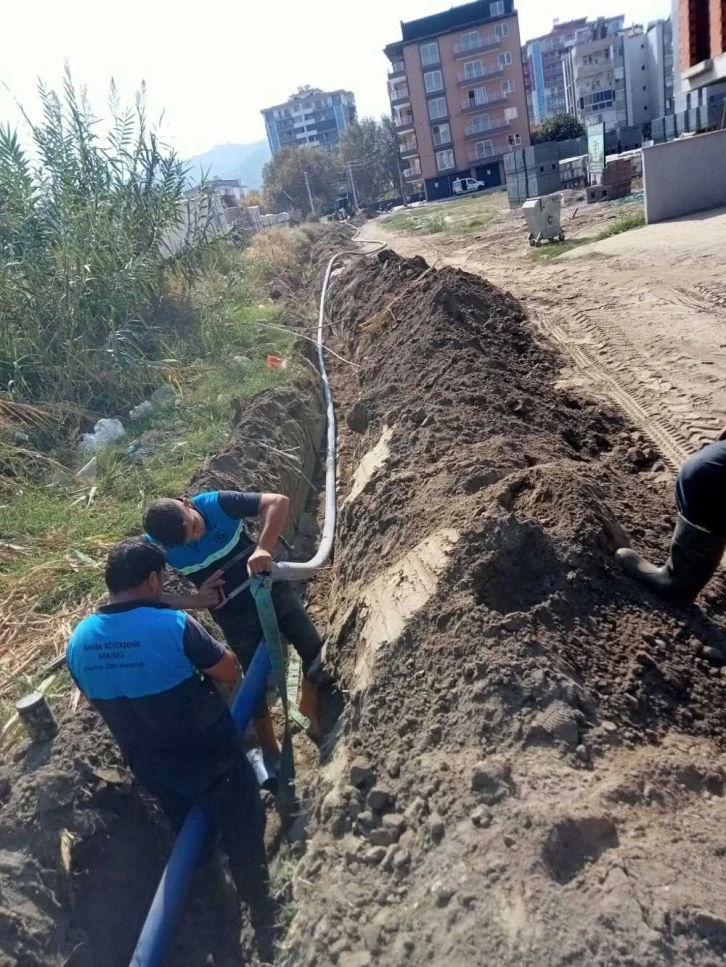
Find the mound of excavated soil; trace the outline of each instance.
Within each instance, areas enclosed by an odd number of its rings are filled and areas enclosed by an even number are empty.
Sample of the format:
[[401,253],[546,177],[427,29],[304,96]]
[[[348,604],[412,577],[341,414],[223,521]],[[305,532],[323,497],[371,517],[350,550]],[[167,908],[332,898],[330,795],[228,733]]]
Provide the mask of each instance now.
[[299,912],[289,939],[292,960],[313,967],[383,965],[606,965],[717,964],[726,952],[724,758],[718,747],[726,720],[723,676],[702,651],[726,647],[717,601],[725,583],[719,577],[700,608],[674,610],[642,592],[620,573],[611,556],[629,537],[662,560],[673,524],[672,478],[663,473],[657,452],[616,414],[554,386],[562,360],[533,332],[517,300],[479,278],[448,268],[438,271],[386,251],[337,277],[328,310],[339,339],[334,348],[361,368],[332,363],[340,415],[341,511],[335,566],[327,604],[330,617],[327,656],[350,695],[339,744],[313,797],[313,834],[295,886]]

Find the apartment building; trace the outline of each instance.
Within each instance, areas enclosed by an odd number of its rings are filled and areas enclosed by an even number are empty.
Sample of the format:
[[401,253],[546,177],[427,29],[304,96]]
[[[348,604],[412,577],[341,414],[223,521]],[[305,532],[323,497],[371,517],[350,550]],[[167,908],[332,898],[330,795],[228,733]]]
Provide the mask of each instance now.
[[717,104],[726,99],[726,0],[673,0],[672,18],[675,61],[674,86],[675,107],[677,111],[686,110],[704,105]]
[[[530,121],[537,127],[545,120],[566,111],[565,83],[562,63],[567,53],[578,41],[589,39],[593,24],[585,17],[561,23],[555,19],[552,29],[548,34],[527,41],[523,49],[523,57],[525,65],[525,82],[531,105]],[[624,16],[605,18],[601,21],[609,34],[616,34],[624,27]]]
[[389,93],[393,118],[398,130],[404,179],[412,191],[421,190],[429,200],[452,195],[455,178],[474,177],[493,188],[504,183],[503,156],[515,146],[530,144],[518,17],[512,0],[477,0],[449,10],[401,24],[401,39],[384,48],[389,61]]
[[567,111],[577,116],[583,123],[604,122],[608,130],[619,126],[642,125],[673,111],[673,54],[671,21],[667,20],[656,21],[645,27],[636,25],[614,34],[612,24],[603,19],[578,30],[574,45],[567,50],[562,63]]
[[628,123],[627,112],[623,38],[609,32],[603,20],[588,28],[589,38],[578,39],[568,51],[563,61],[566,107],[567,111],[575,115],[585,124],[603,122],[608,130]]
[[644,28],[639,25],[633,26],[623,34],[623,53],[625,77],[627,123],[631,125],[641,125],[673,112],[673,45],[671,20],[657,20]]
[[356,117],[355,97],[352,92],[343,90],[327,92],[309,86],[299,87],[287,102],[262,110],[270,149],[273,154],[287,147],[311,145],[333,150],[338,147],[341,133]]

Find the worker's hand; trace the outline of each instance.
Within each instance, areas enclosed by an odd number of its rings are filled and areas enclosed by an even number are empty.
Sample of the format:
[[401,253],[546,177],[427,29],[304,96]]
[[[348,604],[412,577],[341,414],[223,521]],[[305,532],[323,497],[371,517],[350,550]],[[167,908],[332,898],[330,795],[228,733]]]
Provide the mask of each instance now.
[[247,567],[250,577],[260,574],[269,574],[272,570],[273,561],[272,556],[269,552],[259,547],[258,546],[248,559]]
[[201,584],[197,594],[196,599],[200,607],[214,608],[223,602],[223,595],[224,573],[221,569],[214,573]]

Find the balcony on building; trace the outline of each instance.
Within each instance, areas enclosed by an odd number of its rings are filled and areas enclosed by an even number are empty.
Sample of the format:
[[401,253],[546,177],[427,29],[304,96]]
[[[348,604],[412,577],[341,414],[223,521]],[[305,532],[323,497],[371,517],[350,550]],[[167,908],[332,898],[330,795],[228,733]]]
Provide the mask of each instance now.
[[484,149],[472,148],[468,154],[468,161],[471,163],[479,163],[501,158],[506,154],[513,151],[520,146],[508,144],[506,145],[493,145]]
[[400,154],[405,157],[418,152],[417,137],[412,138],[408,138],[400,143],[399,148]]
[[398,115],[393,118],[395,127],[401,132],[408,128],[413,128],[414,124],[413,114],[406,114],[404,115]]
[[457,75],[459,86],[465,86],[474,83],[483,79],[490,78],[503,73],[505,68],[501,65],[497,63],[496,65],[485,66],[474,72],[464,72]]
[[471,98],[462,99],[461,104],[462,111],[484,108],[488,106],[499,106],[507,100],[508,95],[500,91],[493,93],[487,93],[486,95],[478,94]]
[[454,45],[454,51],[455,57],[462,57],[470,55],[470,54],[493,49],[499,46],[501,42],[501,38],[494,34],[480,36],[477,41],[473,40]]
[[406,69],[404,60],[394,61],[389,68],[388,73],[389,79],[395,77],[399,75],[405,74]]
[[465,127],[465,137],[467,138],[480,136],[508,127],[511,122],[505,118],[501,118],[473,124]]
[[412,163],[409,163],[409,167],[403,170],[403,176],[405,180],[412,180],[420,177],[421,173],[421,168],[420,161],[417,157]]
[[389,97],[392,105],[401,103],[410,100],[410,95],[407,83],[396,87],[392,86],[389,89]]

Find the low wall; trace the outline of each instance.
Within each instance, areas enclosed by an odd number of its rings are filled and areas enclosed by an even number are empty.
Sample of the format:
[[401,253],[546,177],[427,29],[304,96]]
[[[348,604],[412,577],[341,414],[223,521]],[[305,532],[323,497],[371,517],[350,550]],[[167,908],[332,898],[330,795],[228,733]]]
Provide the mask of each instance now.
[[726,205],[726,129],[643,148],[642,152],[646,222],[650,224]]

